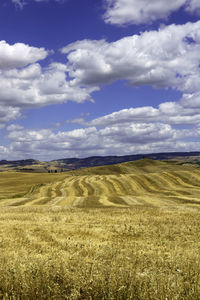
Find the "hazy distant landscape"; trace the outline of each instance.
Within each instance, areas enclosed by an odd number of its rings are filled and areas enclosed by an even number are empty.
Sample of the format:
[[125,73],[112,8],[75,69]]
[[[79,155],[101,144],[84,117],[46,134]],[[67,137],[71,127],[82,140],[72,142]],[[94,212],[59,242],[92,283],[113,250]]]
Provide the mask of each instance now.
[[41,161],[32,159],[18,160],[14,161],[0,160],[0,171],[7,171],[14,170],[12,171],[31,172],[43,172],[41,173],[48,172],[54,173],[57,172],[62,172],[84,168],[99,166],[110,165],[115,164],[132,161],[136,161],[142,159],[147,158],[155,160],[170,161],[180,162],[184,163],[191,163],[200,164],[200,152],[168,152],[164,153],[138,154],[133,155],[117,156],[94,156],[83,158],[67,158],[49,161]]
[[148,158],[117,164],[71,170],[63,172],[27,172],[10,170],[0,172],[0,245],[1,249],[0,260],[0,294],[3,299],[162,299],[198,299],[200,292],[199,280],[200,268],[199,242],[200,210],[200,166],[187,156],[186,159],[163,161]]

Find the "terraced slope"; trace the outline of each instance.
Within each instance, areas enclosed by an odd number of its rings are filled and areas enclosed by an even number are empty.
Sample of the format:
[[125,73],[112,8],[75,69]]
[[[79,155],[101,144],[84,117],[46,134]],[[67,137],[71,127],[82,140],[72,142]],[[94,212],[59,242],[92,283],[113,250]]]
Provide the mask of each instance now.
[[197,166],[183,166],[168,162],[153,161],[148,159],[116,165],[92,168],[84,169],[67,173],[67,175],[61,177],[53,182],[40,186],[39,184],[33,185],[27,194],[22,197],[10,198],[5,198],[0,201],[1,205],[17,206],[22,205],[58,205],[74,207],[113,207],[123,207],[142,204],[157,205],[172,205],[179,204],[200,205],[200,168]]

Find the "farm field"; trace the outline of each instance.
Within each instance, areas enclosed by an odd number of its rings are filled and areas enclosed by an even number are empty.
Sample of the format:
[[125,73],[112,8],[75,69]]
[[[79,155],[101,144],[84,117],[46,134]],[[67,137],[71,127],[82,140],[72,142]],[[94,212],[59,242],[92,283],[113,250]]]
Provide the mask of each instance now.
[[200,170],[198,165],[182,165],[170,162],[162,162],[145,159],[136,162],[132,162],[116,165],[84,169],[56,174],[41,174],[5,172],[0,173],[0,187],[1,195],[0,200],[0,299],[151,299],[173,300],[178,299],[200,299],[200,205]]
[[139,161],[124,163],[116,165],[90,168],[56,174],[40,173],[27,173],[5,172],[0,173],[0,205],[18,206],[21,205],[29,206],[36,205],[55,205],[73,207],[130,207],[134,205],[173,205],[177,204],[192,205],[200,205],[200,169],[198,165],[182,165],[170,162],[165,162],[155,161],[148,159],[144,159]]
[[200,234],[199,230],[200,222],[200,211],[196,208],[172,207],[166,208],[142,205],[136,205],[131,208],[115,208],[81,209],[77,208],[71,209],[59,206],[36,206],[0,207],[0,299],[146,299],[199,299],[200,293]]

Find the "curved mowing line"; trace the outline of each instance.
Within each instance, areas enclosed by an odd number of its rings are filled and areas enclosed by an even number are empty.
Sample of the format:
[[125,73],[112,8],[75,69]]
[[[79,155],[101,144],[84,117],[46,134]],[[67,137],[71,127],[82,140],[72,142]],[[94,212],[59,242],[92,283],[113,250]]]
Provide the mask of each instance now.
[[62,187],[63,182],[58,181],[60,182],[55,183],[52,188],[53,193],[53,197],[58,197],[62,196],[62,189],[61,191]]
[[[164,178],[154,178],[157,177],[153,175],[153,173],[151,177],[150,177],[149,173],[148,175],[144,175],[146,179],[147,177],[150,183],[151,183],[151,187],[154,188],[156,194],[158,197],[158,193],[160,195],[174,195],[180,194],[180,191],[178,194],[178,188],[180,188],[179,184],[175,190],[170,189],[170,190],[165,188],[165,186],[163,186],[162,179]],[[187,192],[183,192],[183,194],[187,194],[185,193],[191,194]],[[171,178],[168,182],[170,184],[171,182]],[[160,181],[158,180],[161,179]],[[164,179],[163,181],[165,181]]]
[[[131,184],[130,180],[127,175],[123,174],[122,173],[119,177],[121,182],[123,183],[123,186],[126,192],[126,195],[137,195],[138,193],[135,185],[132,185]],[[134,186],[134,188],[132,187]]]
[[43,186],[39,189],[38,193],[37,193],[30,198],[29,201],[27,201],[26,205],[39,205],[48,203],[49,199],[50,201],[51,192],[47,191],[50,189],[51,189],[51,188],[50,184]]
[[59,195],[51,201],[51,205],[65,205],[69,204],[69,196],[67,192],[66,186],[66,182],[67,181],[63,180],[60,186],[60,195]]
[[24,205],[30,202],[30,198],[22,198],[24,199],[18,198],[18,200],[14,202],[12,202],[6,205],[11,206],[19,206]]
[[90,196],[95,195],[93,196],[98,196],[100,194],[99,191],[99,187],[97,183],[96,182],[95,188],[93,182],[93,177],[91,176],[87,176],[85,179],[84,183],[86,188],[88,189],[88,195]]
[[[179,172],[178,171],[174,172],[168,173],[166,174],[171,178],[173,178],[177,180],[178,184],[182,187],[189,188],[194,187],[194,182],[190,182],[189,184],[188,180],[186,181],[184,176],[182,175],[184,175],[183,172]],[[188,178],[188,174],[184,174],[187,176]]]
[[72,183],[71,189],[73,189],[73,190],[72,194],[73,193],[75,197],[79,197],[83,196],[84,192],[84,189],[81,187],[80,183],[80,179],[79,177],[75,179]]
[[86,183],[86,180],[87,176],[83,176],[79,182],[79,184],[81,187],[83,191],[83,196],[86,197],[93,195],[94,190],[90,188],[92,187],[90,185]]
[[96,196],[98,196],[100,198],[104,198],[104,195],[107,199],[107,195],[109,194],[109,191],[107,187],[106,189],[105,180],[105,176],[103,176],[97,175],[99,176],[95,176],[91,181],[92,186],[94,190]]
[[113,194],[117,194],[118,192],[117,188],[116,190],[116,185],[114,185],[111,178],[109,177],[112,175],[107,175],[103,177],[105,178],[104,179],[105,185],[108,191],[108,194],[113,195]]
[[[174,186],[174,184],[167,178],[166,177],[164,172],[162,172],[158,174],[154,173],[154,179],[155,177],[158,181],[159,182],[163,185],[162,186],[161,188],[165,190],[169,190],[169,192],[173,190]],[[176,185],[175,186],[176,188]]]
[[[200,171],[196,169],[190,171],[180,170],[167,168],[163,168],[148,167],[148,170],[153,172],[145,173],[139,168],[133,172],[133,168],[129,170],[133,173],[126,174],[118,173],[120,174],[100,175],[95,174],[70,176],[50,184],[42,185],[38,184],[32,187],[26,195],[22,198],[9,199],[1,201],[1,205],[17,206],[24,205],[66,205],[76,207],[125,207],[139,204],[154,205],[160,205],[195,204],[200,204]],[[123,167],[121,172],[124,172]]]
[[154,175],[156,174],[154,173],[145,175],[144,176],[147,180],[149,183],[151,187],[156,193],[162,191],[164,187],[163,186],[164,183],[161,179],[160,181],[158,177],[157,179]]
[[123,176],[127,177],[127,181],[128,181],[134,193],[134,194],[141,195],[141,192],[145,192],[145,189],[141,186],[137,180],[134,179],[138,176],[136,175],[132,175],[128,174],[127,176],[125,175]]
[[[114,185],[118,195],[126,195],[128,194],[128,190],[127,189],[124,185],[124,183],[122,179],[118,176],[114,175],[111,175],[110,179],[113,184]],[[133,195],[133,190],[131,192]]]
[[199,204],[200,206],[200,202],[199,198],[188,197],[184,197],[181,195],[182,196],[178,195],[180,196],[176,195],[178,196],[170,196],[167,198],[173,201],[174,201],[175,204]]
[[122,200],[116,192],[115,188],[110,180],[110,176],[112,175],[98,175],[100,176],[95,176],[94,180],[91,180],[93,185],[93,186],[97,187],[95,189],[95,193],[99,195],[99,199],[98,197],[100,203],[105,206],[127,206],[123,199]]
[[166,172],[167,173],[163,172],[163,177],[167,179],[165,180],[168,180],[173,188],[176,189],[179,187],[179,188],[181,187],[185,187],[185,185],[181,183],[178,176],[172,176],[170,173]]
[[[195,171],[191,173],[192,172],[186,171],[181,173],[182,176],[181,177],[183,181],[187,184],[189,184],[193,187],[197,187],[197,188],[199,187],[200,189],[200,176],[199,172],[194,172],[197,170],[193,170]],[[174,174],[179,174],[178,172],[174,172]]]
[[149,186],[149,183],[147,179],[142,175],[138,175],[136,176],[131,176],[132,179],[138,183],[138,185],[142,188],[140,189],[144,191],[142,192],[149,193],[154,193],[155,191],[154,189]]

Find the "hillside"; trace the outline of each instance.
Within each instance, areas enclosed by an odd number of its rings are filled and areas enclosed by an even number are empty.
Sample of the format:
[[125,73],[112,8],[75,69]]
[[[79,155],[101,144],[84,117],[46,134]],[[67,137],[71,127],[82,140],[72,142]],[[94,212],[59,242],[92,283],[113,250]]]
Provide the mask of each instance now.
[[200,152],[174,152],[172,153],[159,153],[143,154],[120,156],[95,156],[83,158],[67,158],[49,161],[49,162],[44,161],[40,161],[32,159],[20,160],[13,161],[1,160],[0,163],[0,171],[8,171],[29,172],[33,173],[64,172],[71,170],[100,166],[110,165],[117,164],[125,162],[135,161],[147,158],[155,160],[170,161],[177,161],[181,163],[195,163],[200,164]]
[[96,156],[85,158],[78,158],[62,159],[54,161],[51,162],[60,167],[60,163],[63,167],[67,167],[70,169],[77,169],[96,166],[101,166],[106,165],[117,164],[125,162],[134,161],[140,160],[144,158],[147,158],[155,160],[164,160],[166,161],[171,160],[176,161],[191,162],[200,163],[200,152],[174,152],[170,153],[166,152],[168,153],[161,153],[139,154],[134,155],[118,156]]
[[200,223],[199,209],[200,201],[200,166],[196,164],[188,164],[170,161],[166,162],[146,158],[141,160],[112,165],[88,168],[58,173],[47,173],[17,172],[9,171],[0,173],[0,220],[1,224],[0,235],[0,270],[1,276],[0,285],[2,299],[40,299],[40,295],[45,299],[146,299],[199,299],[200,291],[199,281],[200,267],[199,243],[200,237],[199,229]]
[[142,160],[107,166],[96,167],[70,171],[66,173],[48,174],[44,175],[35,173],[33,174],[5,172],[0,174],[1,205],[17,206],[22,205],[54,205],[74,207],[125,207],[144,204],[153,205],[175,205],[179,204],[200,205],[200,170],[199,165],[184,165],[172,162],[155,161],[150,159],[142,159]]

